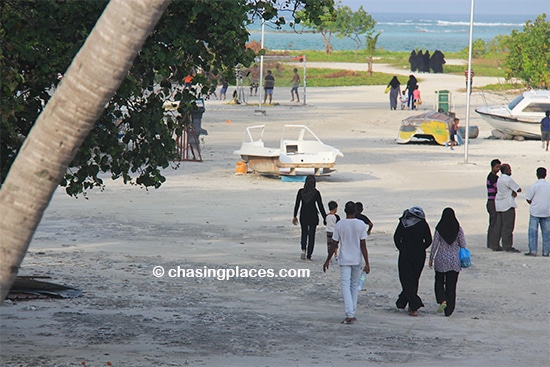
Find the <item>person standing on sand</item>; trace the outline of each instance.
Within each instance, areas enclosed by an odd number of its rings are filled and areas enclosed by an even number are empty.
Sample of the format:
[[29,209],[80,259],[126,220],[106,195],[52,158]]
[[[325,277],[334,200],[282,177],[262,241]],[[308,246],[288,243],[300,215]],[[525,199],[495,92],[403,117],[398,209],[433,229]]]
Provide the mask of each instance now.
[[431,245],[432,241],[431,231],[428,224],[425,219],[425,215],[422,208],[416,206],[404,211],[393,236],[395,245],[399,251],[398,266],[400,282],[402,286],[402,291],[399,295],[396,304],[397,308],[404,309],[408,304],[409,308],[409,316],[418,316],[418,309],[424,306],[423,302],[418,295],[419,281],[424,265],[426,257],[426,249]]
[[272,104],[273,90],[274,90],[275,80],[272,74],[272,70],[267,70],[267,74],[264,79],[264,103],[265,105],[268,95],[269,97],[269,104]]
[[527,256],[536,256],[538,244],[538,228],[540,224],[542,236],[542,256],[548,257],[550,253],[550,183],[546,182],[547,169],[543,167],[539,167],[536,172],[537,178],[537,182],[530,187],[527,192],[525,197],[530,206],[530,214],[528,234],[529,252],[524,254]]
[[[333,245],[323,266],[324,273],[329,267],[332,256],[338,249],[340,243],[340,249],[338,259],[338,263],[340,267],[340,278],[346,318],[342,322],[342,324],[352,324],[357,320],[356,315],[359,283],[362,271],[370,274],[370,268],[366,243],[367,236],[365,224],[355,217],[355,203],[349,200],[345,206],[346,218],[341,220],[335,225],[335,229],[333,235]],[[362,260],[365,260],[365,267],[361,266]]]
[[290,102],[294,102],[295,100],[295,96],[293,95],[296,95],[296,102],[300,102],[299,93],[298,95],[298,90],[300,83],[300,78],[298,74],[298,69],[294,67],[292,80],[293,86],[291,89],[291,94],[292,98]]
[[249,70],[250,76],[250,94],[249,94],[251,97],[254,90],[254,96],[257,96],[257,94],[259,83],[260,73],[259,68],[257,64],[254,64],[252,68]]
[[543,146],[547,152],[549,150],[550,138],[550,110],[546,110],[545,112],[545,116],[541,121],[541,138]]
[[[315,241],[316,227],[319,223],[318,213],[320,212],[324,220],[326,220],[326,213],[322,201],[321,193],[316,188],[316,180],[314,175],[308,175],[305,180],[304,187],[297,192],[292,223],[296,226],[300,221],[301,229],[301,259],[311,261],[311,257],[314,249]],[[299,207],[300,209],[300,215],[299,222],[297,216]]]
[[500,169],[501,175],[497,182],[497,193],[495,197],[495,206],[497,213],[497,225],[500,230],[500,234],[502,245],[502,247],[497,247],[496,251],[503,251],[517,253],[520,251],[513,247],[513,229],[514,231],[517,204],[515,202],[515,198],[522,190],[518,184],[511,178],[512,172],[512,167],[508,164],[502,164]]
[[457,144],[457,137],[459,126],[459,120],[458,118],[454,118],[454,121],[452,127],[451,125],[450,134],[450,149],[453,150],[454,150],[454,148]]
[[434,287],[436,300],[439,305],[437,312],[445,312],[445,316],[449,316],[454,312],[456,301],[456,289],[459,273],[461,269],[459,253],[460,248],[466,247],[466,243],[464,233],[458,221],[452,208],[447,207],[443,210],[441,218],[435,229],[429,261],[429,267],[434,268],[435,274],[435,280]]
[[495,251],[499,251],[500,233],[501,229],[497,226],[497,214],[495,206],[495,198],[497,191],[498,172],[500,171],[501,161],[497,159],[493,159],[491,162],[491,171],[488,175],[486,180],[487,198],[486,208],[489,215],[489,224],[487,232],[487,247]]

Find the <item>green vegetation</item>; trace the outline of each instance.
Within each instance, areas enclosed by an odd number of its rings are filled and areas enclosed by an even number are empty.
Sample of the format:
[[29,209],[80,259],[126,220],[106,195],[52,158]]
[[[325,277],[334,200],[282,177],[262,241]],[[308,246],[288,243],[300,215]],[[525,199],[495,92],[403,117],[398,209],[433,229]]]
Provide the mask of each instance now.
[[529,86],[537,88],[550,88],[550,22],[546,21],[546,14],[542,14],[536,18],[534,22],[528,21],[524,27],[523,32],[514,30],[504,43],[509,52],[505,62],[507,78],[519,78],[525,81]]
[[[387,64],[399,69],[408,70],[409,66],[409,52],[392,52],[384,50],[377,50],[374,55],[374,72],[371,78],[367,72],[351,72],[343,70],[307,68],[308,86],[322,86],[326,87],[335,86],[380,85],[386,85],[392,75],[376,72],[376,64]],[[506,72],[504,67],[507,55],[500,52],[487,52],[481,56],[472,60],[475,76],[486,76],[506,79]],[[335,51],[329,55],[322,51],[294,51],[291,55],[305,55],[308,62],[333,62],[364,63],[368,62],[367,50],[363,49],[356,55],[352,50],[342,51]],[[488,85],[478,89],[486,90],[503,90],[523,88],[523,84],[513,84],[506,82],[502,84]],[[460,75],[464,75],[465,65],[444,65],[444,73]],[[446,59],[457,59],[467,61],[467,53],[462,52],[445,53]],[[290,80],[291,69],[281,72],[281,78]],[[276,83],[281,86],[288,86],[283,81]],[[341,78],[333,77],[340,72]],[[279,68],[286,69],[283,62]]]
[[[331,87],[350,86],[373,85],[386,85],[393,75],[382,73],[374,73],[370,77],[367,71],[357,71],[338,69],[312,68],[307,68],[307,87]],[[276,87],[286,87],[290,88],[292,85],[292,74],[295,66],[284,63],[264,63],[264,69],[271,69],[276,80]],[[301,80],[303,77],[303,69],[299,68],[299,73]]]
[[[333,0],[292,0],[281,2],[274,0],[251,0],[199,1],[173,0],[133,62],[132,68],[93,129],[83,143],[61,183],[70,195],[77,195],[94,187],[103,187],[102,173],[109,173],[112,178],[146,187],[159,187],[165,179],[159,168],[167,168],[176,156],[177,151],[173,136],[181,134],[190,112],[196,108],[194,91],[181,90],[171,96],[171,81],[178,83],[190,72],[204,72],[194,77],[193,82],[204,87],[198,93],[207,93],[212,84],[207,78],[212,75],[231,79],[234,75],[234,66],[240,63],[249,64],[255,56],[254,51],[245,47],[249,36],[246,26],[251,18],[261,16],[278,24],[286,22],[278,15],[280,10],[290,19],[295,12],[303,9],[302,18],[315,24],[328,7],[333,7]],[[23,142],[50,97],[49,91],[60,82],[57,75],[65,72],[107,4],[107,0],[95,1],[60,1],[4,0],[0,2],[0,69],[2,73],[0,93],[0,182],[3,182]],[[183,117],[177,119],[165,116],[161,105],[168,98],[183,101],[178,110]],[[158,88],[160,79],[162,88]]]
[[331,44],[331,37],[334,35],[339,38],[343,38],[348,37],[356,43],[355,55],[357,55],[363,43],[362,39],[364,35],[370,36],[373,32],[376,22],[373,17],[366,12],[361,5],[355,12],[347,6],[342,6],[340,2],[335,9],[330,4],[325,6],[325,13],[321,15],[319,21],[314,22],[303,17],[305,10],[298,12],[296,22],[301,24],[318,32],[322,37],[325,47],[325,53],[329,55],[333,52],[333,48]]

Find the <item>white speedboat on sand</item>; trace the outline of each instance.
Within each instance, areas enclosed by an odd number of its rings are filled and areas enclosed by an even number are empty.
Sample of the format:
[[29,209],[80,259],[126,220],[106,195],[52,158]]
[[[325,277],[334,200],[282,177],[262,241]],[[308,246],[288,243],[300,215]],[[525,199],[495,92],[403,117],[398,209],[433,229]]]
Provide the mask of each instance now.
[[550,90],[531,90],[522,93],[507,105],[503,105],[479,107],[475,110],[485,121],[497,130],[504,134],[512,136],[521,136],[526,138],[541,139],[540,122],[545,115],[545,111],[550,109]]
[[306,125],[284,125],[279,148],[269,148],[264,146],[263,137],[265,125],[247,126],[241,148],[233,153],[240,155],[254,173],[269,175],[325,175],[332,172],[337,156],[344,156],[338,149],[323,143]]

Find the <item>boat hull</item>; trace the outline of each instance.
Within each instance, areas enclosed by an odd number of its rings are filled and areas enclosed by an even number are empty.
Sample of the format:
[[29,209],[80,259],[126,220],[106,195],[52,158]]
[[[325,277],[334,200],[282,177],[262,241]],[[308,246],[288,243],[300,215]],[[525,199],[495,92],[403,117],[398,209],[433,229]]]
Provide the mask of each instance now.
[[476,111],[482,118],[486,122],[495,129],[496,129],[506,134],[514,136],[521,136],[532,139],[541,139],[540,124],[539,122],[531,121],[522,121],[516,118],[491,114],[483,111],[482,109],[476,109]]

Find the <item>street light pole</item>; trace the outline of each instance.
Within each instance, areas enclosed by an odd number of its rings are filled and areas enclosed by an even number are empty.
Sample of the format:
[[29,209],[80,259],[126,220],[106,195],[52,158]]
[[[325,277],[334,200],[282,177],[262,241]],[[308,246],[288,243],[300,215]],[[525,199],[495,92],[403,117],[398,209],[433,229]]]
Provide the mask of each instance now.
[[469,134],[470,118],[470,109],[472,81],[472,59],[473,37],[473,28],[474,6],[474,0],[471,0],[470,18],[469,41],[468,66],[467,75],[466,74],[467,82],[467,104],[466,115],[465,138],[464,163],[468,163]]
[[261,38],[260,62],[260,68],[259,87],[260,91],[259,96],[259,110],[261,110],[262,106],[262,94],[263,74],[263,68],[264,40],[265,20],[262,16]]

